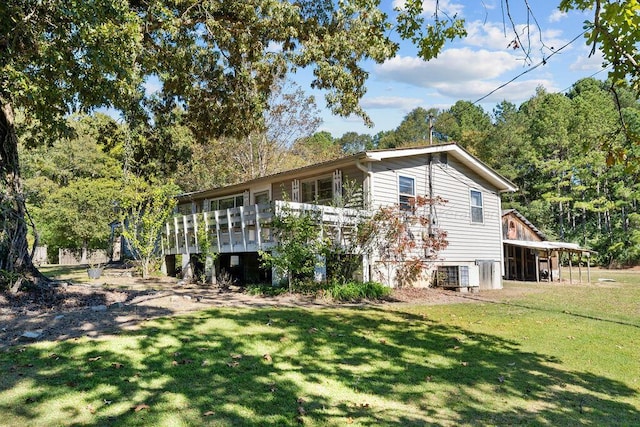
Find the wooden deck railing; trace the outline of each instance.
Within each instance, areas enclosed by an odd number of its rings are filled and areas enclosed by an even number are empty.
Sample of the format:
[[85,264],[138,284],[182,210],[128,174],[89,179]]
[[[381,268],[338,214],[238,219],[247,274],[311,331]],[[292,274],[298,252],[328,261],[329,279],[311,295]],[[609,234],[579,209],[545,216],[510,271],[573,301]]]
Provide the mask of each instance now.
[[203,229],[206,233],[212,251],[219,253],[250,252],[272,249],[276,244],[272,230],[273,216],[289,210],[293,213],[305,211],[316,213],[323,232],[337,233],[334,237],[341,241],[347,237],[355,224],[368,213],[362,210],[330,207],[321,205],[277,201],[270,204],[245,206],[223,210],[176,216],[166,224],[162,238],[164,255],[199,253],[202,245],[197,236],[203,236]]

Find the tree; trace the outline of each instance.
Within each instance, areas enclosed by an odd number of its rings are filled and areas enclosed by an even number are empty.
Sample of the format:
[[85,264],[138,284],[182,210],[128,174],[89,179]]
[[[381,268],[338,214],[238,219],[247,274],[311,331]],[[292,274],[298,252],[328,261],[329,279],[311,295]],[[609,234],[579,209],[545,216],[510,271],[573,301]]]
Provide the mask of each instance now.
[[337,141],[341,148],[342,153],[347,154],[353,154],[367,150],[373,149],[373,140],[371,135],[365,134],[359,134],[356,132],[346,132]]
[[311,164],[323,162],[337,158],[341,156],[340,146],[330,133],[326,131],[321,131],[307,137],[298,139],[293,145],[291,149],[291,154],[298,158],[299,167]]
[[438,130],[459,143],[476,156],[479,152],[478,148],[487,137],[492,125],[490,117],[482,107],[473,104],[467,101],[457,101],[451,108],[444,112],[438,117],[437,124]]
[[281,277],[286,275],[290,293],[292,292],[295,279],[308,277],[313,274],[318,261],[318,257],[322,254],[325,243],[321,239],[320,233],[322,226],[317,211],[295,211],[286,205],[274,217],[272,223],[273,231],[277,244],[271,252],[261,252],[262,259],[266,265],[274,267]]
[[141,262],[143,278],[148,278],[154,261],[160,257],[160,236],[163,229],[176,204],[175,197],[180,190],[171,182],[164,184],[157,182],[148,183],[139,178],[131,177],[125,184],[123,195],[119,201],[120,217],[120,222],[122,229],[122,234],[130,248],[135,258]]
[[229,141],[227,145],[227,155],[234,160],[235,165],[242,170],[241,180],[248,180],[279,172],[285,169],[286,152],[294,145],[295,141],[311,136],[317,129],[321,121],[314,97],[306,96],[303,90],[293,82],[282,80],[275,82],[268,100],[268,107],[264,113],[264,128],[256,131],[245,137]]
[[394,148],[403,146],[420,145],[424,145],[428,143],[430,134],[430,117],[436,117],[439,112],[435,109],[427,110],[423,108],[419,107],[413,110],[405,116],[399,126],[393,131],[379,134],[378,141],[378,148]]
[[127,2],[98,0],[75,3],[31,2],[8,0],[0,5],[0,183],[0,269],[17,274],[18,279],[12,283],[12,291],[17,290],[25,279],[41,284],[44,279],[31,263],[27,241],[27,219],[19,164],[15,114],[16,108],[23,112],[28,121],[38,119],[40,135],[58,135],[65,114],[73,106],[121,105],[121,101],[130,96],[139,81],[136,67],[132,66],[139,51],[139,18],[129,8]]
[[35,208],[36,220],[42,224],[42,241],[53,248],[68,248],[82,250],[83,257],[91,250],[108,248],[110,233],[109,223],[116,219],[113,203],[121,189],[120,183],[111,179],[103,178],[94,179],[82,178],[71,181],[69,185],[58,188],[47,199],[40,208]]
[[69,110],[108,106],[122,109],[133,131],[153,121],[147,115],[153,111],[141,83],[146,79],[157,78],[162,86],[158,96],[166,112],[184,105],[188,124],[196,136],[245,136],[262,127],[263,115],[273,83],[292,69],[312,67],[314,74],[313,87],[327,91],[326,102],[334,113],[346,116],[354,113],[371,123],[358,101],[364,96],[367,73],[360,67],[363,59],[381,62],[395,55],[399,45],[390,38],[394,29],[402,39],[410,39],[420,47],[420,56],[427,61],[437,55],[445,41],[465,34],[460,20],[438,17],[428,21],[422,16],[422,2],[410,0],[398,14],[396,25],[379,9],[379,0],[349,0],[337,3],[329,0],[225,2],[207,1],[193,3],[165,0],[89,0],[81,2],[28,2],[20,0],[7,0],[0,4],[0,176],[3,185],[0,203],[0,269],[23,276],[12,285],[15,290],[28,275],[34,281],[43,279],[32,264],[28,254],[26,214],[19,165],[14,110],[23,111],[28,119],[37,119],[41,130],[55,129]]

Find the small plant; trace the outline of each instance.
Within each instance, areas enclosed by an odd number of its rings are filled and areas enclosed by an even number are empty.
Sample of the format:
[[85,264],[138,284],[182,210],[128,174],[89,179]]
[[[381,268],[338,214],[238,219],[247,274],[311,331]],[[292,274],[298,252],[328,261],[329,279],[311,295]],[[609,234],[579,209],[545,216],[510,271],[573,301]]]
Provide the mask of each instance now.
[[235,285],[237,282],[237,280],[233,278],[233,277],[228,271],[224,270],[217,277],[216,281],[217,283],[219,288],[225,290],[229,290],[231,286]]
[[345,283],[334,282],[323,291],[326,296],[337,301],[359,301],[367,299],[370,300],[377,300],[382,299],[390,295],[392,289],[378,282],[364,282],[350,281]]
[[259,296],[276,296],[284,294],[289,291],[286,286],[282,286],[274,285],[266,283],[261,283],[257,284],[251,284],[247,285],[246,289],[246,293],[250,295]]
[[21,275],[19,273],[0,269],[0,292],[8,291],[11,287],[21,279]]

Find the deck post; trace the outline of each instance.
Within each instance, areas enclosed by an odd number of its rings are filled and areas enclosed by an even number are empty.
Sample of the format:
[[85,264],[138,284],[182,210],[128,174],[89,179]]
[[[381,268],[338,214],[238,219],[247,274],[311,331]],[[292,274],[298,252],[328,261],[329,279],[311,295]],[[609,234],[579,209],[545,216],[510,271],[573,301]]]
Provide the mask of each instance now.
[[243,247],[243,249],[246,253],[247,249],[247,234],[245,218],[244,213],[244,206],[240,206],[242,207],[239,207],[240,211],[240,221],[242,237]]
[[256,243],[257,249],[260,250],[262,249],[262,238],[261,233],[260,216],[258,204],[255,204],[255,223]]
[[185,250],[186,254],[190,254],[189,244],[188,237],[187,217],[185,214],[182,219],[184,220],[182,222],[183,228],[184,242],[185,246]]
[[199,249],[198,232],[198,225],[197,214],[192,214],[193,222],[193,229],[194,237],[195,247]]
[[588,284],[591,284],[591,278],[590,261],[590,253],[587,253],[587,276]]
[[234,238],[232,221],[230,209],[226,209],[227,217],[227,229],[229,236],[230,252],[234,252]]
[[216,230],[218,253],[221,253],[221,234],[219,216],[219,211],[215,210],[217,211],[214,211],[214,215],[216,223]]
[[570,252],[568,252],[569,262],[569,277],[570,285],[574,284],[573,283],[572,278],[573,280],[572,273],[572,253]]
[[177,253],[179,253],[180,247],[178,235],[178,218],[176,217],[174,217],[174,235],[176,250]]

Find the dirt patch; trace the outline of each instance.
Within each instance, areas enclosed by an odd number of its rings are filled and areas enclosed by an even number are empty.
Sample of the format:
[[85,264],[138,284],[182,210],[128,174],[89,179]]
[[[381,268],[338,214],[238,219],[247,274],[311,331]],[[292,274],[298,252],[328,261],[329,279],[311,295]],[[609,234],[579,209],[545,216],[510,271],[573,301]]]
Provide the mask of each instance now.
[[44,293],[21,293],[15,296],[0,293],[0,348],[40,340],[59,340],[83,336],[95,337],[137,327],[141,321],[216,307],[312,307],[361,306],[367,304],[442,304],[474,301],[465,298],[459,293],[434,289],[412,289],[394,290],[390,301],[340,304],[308,296],[287,294],[275,297],[254,296],[243,292],[241,288],[224,289],[183,284],[173,279],[156,279],[149,281],[133,278],[108,278],[106,282],[91,284],[66,284]]

